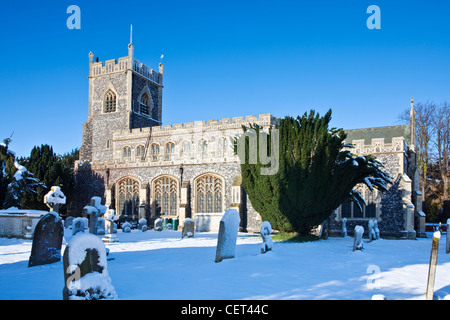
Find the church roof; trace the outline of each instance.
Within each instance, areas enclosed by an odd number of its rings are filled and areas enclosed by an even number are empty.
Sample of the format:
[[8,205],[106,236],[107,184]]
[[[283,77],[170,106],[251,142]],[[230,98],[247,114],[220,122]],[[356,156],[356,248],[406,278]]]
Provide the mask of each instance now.
[[390,126],[367,128],[343,130],[347,133],[347,137],[345,140],[346,143],[352,143],[353,140],[360,140],[364,139],[364,145],[370,145],[373,138],[385,138],[385,143],[392,143],[392,138],[397,137],[404,137],[407,144],[410,145],[410,125],[398,125],[396,126]]

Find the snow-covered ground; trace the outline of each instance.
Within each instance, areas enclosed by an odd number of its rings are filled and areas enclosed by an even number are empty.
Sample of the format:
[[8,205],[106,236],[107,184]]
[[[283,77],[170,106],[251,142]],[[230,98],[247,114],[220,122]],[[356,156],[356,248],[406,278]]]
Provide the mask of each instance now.
[[[120,242],[106,245],[110,250],[108,270],[119,299],[180,299],[184,300],[241,299],[371,299],[373,295],[382,294],[388,299],[424,299],[426,288],[432,238],[415,240],[379,240],[369,243],[364,239],[364,250],[352,252],[353,239],[349,237],[302,243],[274,243],[273,250],[265,254],[260,253],[262,239],[259,235],[239,234],[237,242],[236,258],[214,263],[217,240],[217,233],[195,233],[195,237],[180,239],[181,231],[151,231],[143,232],[136,230],[126,234],[119,230],[118,235]],[[64,284],[62,261],[53,264],[28,268],[28,260],[31,249],[31,240],[0,238],[0,299],[62,299],[62,291]],[[435,289],[441,298],[450,292],[450,254],[445,253],[445,235],[440,240]],[[66,242],[71,239],[67,232]]]

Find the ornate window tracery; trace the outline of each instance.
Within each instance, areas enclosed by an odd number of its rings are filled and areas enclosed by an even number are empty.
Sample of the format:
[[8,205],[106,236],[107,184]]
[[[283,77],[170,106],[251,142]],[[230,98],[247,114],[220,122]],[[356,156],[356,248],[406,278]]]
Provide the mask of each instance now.
[[211,213],[222,212],[223,208],[223,190],[224,188],[222,179],[214,175],[206,174],[197,179],[195,184],[196,200],[196,213]]
[[178,190],[178,186],[177,182],[173,177],[164,176],[159,178],[154,181],[154,187],[155,211],[156,215],[177,215],[177,206]]
[[137,180],[130,178],[124,178],[117,183],[118,197],[118,205],[117,205],[119,216],[129,217],[131,216],[134,219],[138,217],[139,197],[139,183]]

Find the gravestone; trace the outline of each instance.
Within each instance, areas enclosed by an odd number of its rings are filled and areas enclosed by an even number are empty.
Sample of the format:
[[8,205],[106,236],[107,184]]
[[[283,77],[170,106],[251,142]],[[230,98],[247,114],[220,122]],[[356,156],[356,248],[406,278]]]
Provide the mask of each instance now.
[[107,271],[107,266],[106,249],[104,244],[97,236],[87,233],[77,233],[70,241],[66,247],[63,257],[64,276],[65,284],[63,291],[63,300],[87,300],[116,299],[117,295]]
[[59,186],[52,186],[50,191],[44,196],[44,203],[49,207],[51,211],[57,212],[59,215],[59,211],[62,206],[66,204],[66,197]]
[[123,223],[122,226],[122,231],[126,233],[130,233],[131,231],[131,224],[127,221]]
[[377,221],[372,219],[373,220],[369,220],[368,224],[369,232],[369,241],[377,240],[379,237],[379,231],[377,225]]
[[76,235],[78,233],[84,233],[87,231],[88,225],[88,219],[84,217],[77,217],[73,219],[72,226],[72,236]]
[[101,198],[97,196],[93,196],[90,201],[90,205],[85,206],[83,209],[83,213],[88,216],[90,217],[89,220],[89,232],[93,234],[97,234],[98,232],[98,218],[104,214],[106,213],[107,207],[107,206],[101,204]]
[[347,235],[347,230],[346,226],[347,218],[343,218],[342,221],[342,231],[343,237],[346,237]]
[[364,227],[359,225],[356,225],[354,231],[354,238],[353,251],[358,250],[362,250],[363,248],[363,244],[362,239],[364,231]]
[[144,232],[147,231],[147,220],[144,218],[140,218],[142,219],[139,219],[138,229]]
[[28,267],[53,263],[61,260],[61,249],[64,231],[64,229],[61,217],[55,212],[51,211],[43,216],[38,222],[35,228],[31,253],[29,260]]
[[272,250],[273,245],[273,241],[271,237],[272,230],[271,225],[268,221],[264,221],[261,226],[260,233],[263,239],[263,241],[261,249],[261,253],[265,253],[268,251]]
[[186,237],[192,237],[194,236],[195,228],[195,220],[190,218],[186,218],[185,220],[184,218],[184,224],[182,230],[182,238]]
[[234,258],[236,246],[237,236],[239,227],[240,219],[238,211],[234,209],[228,209],[225,213],[220,221],[219,231],[216,252],[215,262],[219,262],[223,260],[223,259]]
[[154,225],[154,230],[158,231],[162,231],[163,230],[162,219],[159,218],[155,220]]
[[72,228],[72,226],[74,218],[73,216],[70,216],[66,218],[64,222],[64,228],[70,228],[68,229]]
[[114,227],[115,223],[114,223],[118,218],[118,217],[115,213],[115,209],[109,209],[108,207],[108,209],[104,216],[105,218],[105,223],[106,227],[105,232],[106,233],[104,239],[103,237],[103,242],[119,242],[119,241],[118,237],[114,234]]

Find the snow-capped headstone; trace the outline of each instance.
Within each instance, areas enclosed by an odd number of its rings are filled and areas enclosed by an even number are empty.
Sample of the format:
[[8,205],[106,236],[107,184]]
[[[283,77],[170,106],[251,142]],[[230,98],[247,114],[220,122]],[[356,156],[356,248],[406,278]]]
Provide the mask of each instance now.
[[346,237],[347,235],[347,230],[346,226],[347,218],[343,218],[342,221],[342,231],[343,237]]
[[220,222],[215,262],[219,262],[223,260],[223,259],[234,258],[236,246],[237,236],[239,227],[240,219],[238,211],[234,209],[228,209],[223,216]]
[[108,209],[104,216],[105,218],[105,223],[106,227],[105,232],[105,236],[106,237],[102,238],[103,242],[119,242],[119,241],[118,237],[114,234],[114,227],[115,223],[114,223],[118,218],[118,217],[115,213],[115,209],[109,209],[108,207]]
[[273,245],[273,241],[271,237],[272,229],[270,222],[266,221],[264,221],[261,226],[260,233],[262,237],[263,241],[261,248],[261,253],[264,253],[268,251],[272,250]]
[[64,228],[70,228],[68,229],[72,228],[72,226],[74,218],[73,216],[70,216],[66,218],[64,222]]
[[373,220],[369,220],[368,224],[369,232],[369,241],[377,240],[379,235],[379,231],[378,229],[376,220],[372,219]]
[[83,209],[84,214],[88,215],[90,217],[89,220],[89,232],[93,234],[97,234],[98,230],[98,218],[104,214],[106,213],[107,207],[107,206],[101,204],[101,198],[97,196],[93,196],[90,201],[90,205],[85,206]]
[[356,225],[354,231],[354,238],[353,251],[358,250],[362,250],[363,248],[363,243],[362,239],[364,231],[364,227],[359,225]]
[[194,236],[195,228],[195,220],[190,218],[186,218],[185,220],[184,218],[184,224],[182,230],[182,238],[186,237],[192,237]]
[[84,217],[77,217],[73,219],[72,226],[72,236],[76,235],[78,233],[85,233],[88,225],[88,219]]
[[61,260],[61,249],[64,231],[62,220],[58,213],[51,211],[43,216],[38,222],[35,228],[34,233],[31,253],[28,265],[30,267],[40,265],[53,263]]
[[97,236],[87,233],[80,233],[72,237],[66,248],[63,257],[64,276],[65,284],[63,291],[63,300],[88,300],[111,299],[116,299],[117,295],[107,271],[107,266],[106,249],[104,244]]
[[126,233],[130,233],[131,231],[131,225],[130,223],[126,221],[126,223],[125,221],[122,225],[122,231]]
[[50,191],[44,196],[44,203],[49,207],[51,211],[57,212],[59,215],[59,211],[62,206],[66,204],[66,197],[59,186],[52,186]]
[[138,229],[144,232],[147,231],[147,220],[145,218],[141,218],[140,220],[139,218]]
[[154,230],[158,231],[162,231],[163,228],[162,223],[163,222],[162,219],[159,218],[155,220],[154,225]]

